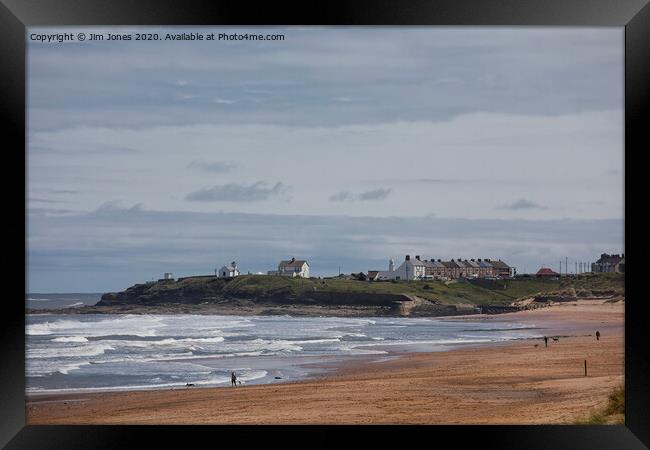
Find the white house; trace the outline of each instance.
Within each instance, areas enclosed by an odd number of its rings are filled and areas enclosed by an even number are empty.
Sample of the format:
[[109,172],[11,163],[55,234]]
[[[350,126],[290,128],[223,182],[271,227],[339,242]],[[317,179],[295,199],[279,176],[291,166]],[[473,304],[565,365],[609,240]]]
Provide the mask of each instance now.
[[218,277],[225,278],[230,278],[239,276],[240,273],[235,261],[233,261],[230,265],[226,266],[225,265],[220,268],[218,272]]
[[309,278],[310,267],[306,260],[296,260],[294,257],[290,260],[284,260],[279,263],[277,271],[268,271],[268,275],[287,276],[296,277]]
[[423,279],[426,274],[426,267],[424,262],[420,260],[420,256],[416,256],[415,260],[410,259],[410,255],[406,255],[405,260],[398,268],[393,270],[393,261],[391,260],[389,264],[389,271],[379,271],[374,279],[378,280],[406,280]]
[[414,261],[410,258],[410,254],[405,256],[405,261],[394,271],[396,280],[411,280],[424,278],[426,274],[426,268],[425,264],[421,261],[419,256],[416,256]]

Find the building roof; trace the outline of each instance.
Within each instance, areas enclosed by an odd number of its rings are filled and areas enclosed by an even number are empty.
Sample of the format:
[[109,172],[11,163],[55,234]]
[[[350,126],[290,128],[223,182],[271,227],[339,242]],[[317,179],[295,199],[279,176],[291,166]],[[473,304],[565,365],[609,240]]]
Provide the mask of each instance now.
[[511,268],[504,262],[500,260],[496,261],[491,261],[492,266],[499,269],[507,269]]
[[453,261],[442,261],[442,264],[447,268],[458,268],[459,266]]
[[373,279],[378,275],[379,271],[375,270],[369,270],[367,274],[367,275],[369,279]]
[[293,259],[291,260],[282,260],[279,265],[280,268],[300,268],[305,264],[309,265],[306,260],[299,260]]
[[486,267],[490,268],[494,267],[490,261],[484,260],[480,260],[482,261],[478,261],[479,266],[482,267]]
[[463,262],[469,267],[478,268],[479,266],[479,265],[476,261],[466,260]]
[[549,275],[558,276],[559,274],[551,269],[543,267],[538,270],[537,275]]
[[606,264],[615,265],[619,263],[623,258],[624,260],[624,255],[622,256],[617,254],[613,255],[611,255],[604,253],[605,254],[601,254],[601,256],[597,262],[596,260],[596,264]]
[[403,264],[405,264],[411,266],[425,266],[424,261],[415,259],[408,259],[410,260],[405,260]]

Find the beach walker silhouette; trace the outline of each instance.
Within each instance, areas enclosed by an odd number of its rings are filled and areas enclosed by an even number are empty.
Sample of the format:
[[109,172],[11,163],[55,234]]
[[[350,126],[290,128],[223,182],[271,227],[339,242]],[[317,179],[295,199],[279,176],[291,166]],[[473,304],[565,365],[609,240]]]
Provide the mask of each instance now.
[[237,378],[234,372],[231,372],[231,385],[236,387],[237,385]]
[[544,336],[545,347],[549,346],[548,345],[548,337],[546,336]]
[[597,329],[596,334],[596,338],[598,341],[600,337],[600,333]]

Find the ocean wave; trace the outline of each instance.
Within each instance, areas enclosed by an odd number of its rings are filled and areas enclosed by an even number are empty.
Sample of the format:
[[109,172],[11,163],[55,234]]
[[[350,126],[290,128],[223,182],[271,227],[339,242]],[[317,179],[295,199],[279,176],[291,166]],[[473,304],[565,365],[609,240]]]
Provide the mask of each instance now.
[[108,350],[115,350],[111,345],[101,343],[99,344],[90,344],[72,347],[37,348],[27,350],[27,357],[32,359],[49,358],[62,358],[73,357],[96,356],[102,355]]
[[94,337],[110,335],[134,335],[142,337],[156,336],[156,329],[163,327],[162,318],[148,315],[125,315],[124,317],[112,318],[103,318],[94,321],[65,319],[53,321],[48,321],[40,323],[31,323],[27,325],[26,334],[38,336],[55,334],[68,335],[83,335],[89,337]]
[[30,377],[43,377],[57,373],[65,375],[69,374],[69,372],[80,369],[82,367],[90,364],[88,360],[84,360],[73,362],[66,362],[54,360],[38,360],[36,361],[28,361],[26,375]]
[[312,339],[300,340],[296,340],[286,341],[296,344],[314,344],[318,343],[335,342],[340,342],[340,338],[323,338],[321,339]]
[[83,336],[64,336],[60,337],[54,338],[50,341],[55,342],[63,342],[67,343],[70,342],[79,343],[83,343],[88,342],[87,338]]

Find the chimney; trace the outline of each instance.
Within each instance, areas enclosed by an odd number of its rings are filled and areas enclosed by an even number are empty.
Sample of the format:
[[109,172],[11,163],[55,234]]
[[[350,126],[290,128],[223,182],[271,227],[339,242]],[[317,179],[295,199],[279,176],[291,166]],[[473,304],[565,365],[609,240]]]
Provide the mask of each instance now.
[[420,255],[416,255],[415,259],[416,257],[416,260],[420,261]]
[[295,262],[295,257],[292,257],[291,262],[291,263]]
[[410,260],[410,255],[407,254],[405,257],[405,260],[408,261]]
[[441,259],[438,259],[438,262],[441,262]]
[[472,262],[476,261],[474,260],[476,259],[471,259]]
[[483,260],[480,258],[479,257],[478,262],[481,262]]

